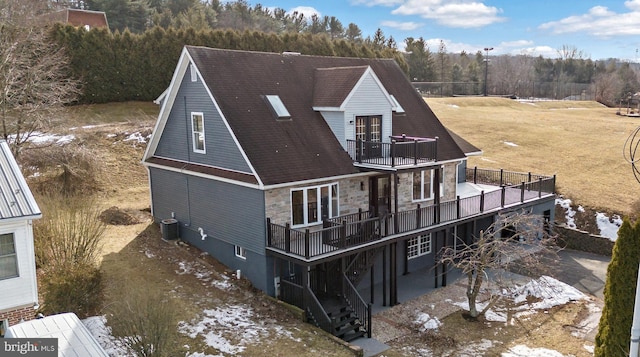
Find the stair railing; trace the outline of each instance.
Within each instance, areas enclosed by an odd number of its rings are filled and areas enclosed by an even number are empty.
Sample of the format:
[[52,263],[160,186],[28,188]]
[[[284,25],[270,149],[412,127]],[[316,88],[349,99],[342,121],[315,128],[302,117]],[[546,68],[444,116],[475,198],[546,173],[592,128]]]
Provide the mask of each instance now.
[[343,272],[343,296],[360,321],[362,327],[367,333],[367,337],[371,339],[371,325],[372,317],[371,312],[372,308],[370,303],[365,302],[347,276]]
[[307,285],[304,289],[304,303],[307,308],[307,313],[312,315],[307,317],[309,317],[315,321],[316,325],[322,329],[332,334],[335,334],[334,328],[331,319],[326,312],[322,305],[319,301],[315,295]]

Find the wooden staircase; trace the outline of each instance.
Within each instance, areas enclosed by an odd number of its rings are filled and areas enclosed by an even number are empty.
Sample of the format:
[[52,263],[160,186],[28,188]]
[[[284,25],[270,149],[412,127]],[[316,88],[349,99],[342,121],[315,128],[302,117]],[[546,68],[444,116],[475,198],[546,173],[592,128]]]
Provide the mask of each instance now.
[[323,300],[322,303],[331,321],[332,330],[332,334],[341,339],[347,342],[349,342],[366,335],[366,332],[360,319],[344,299],[340,297],[334,297],[330,299]]

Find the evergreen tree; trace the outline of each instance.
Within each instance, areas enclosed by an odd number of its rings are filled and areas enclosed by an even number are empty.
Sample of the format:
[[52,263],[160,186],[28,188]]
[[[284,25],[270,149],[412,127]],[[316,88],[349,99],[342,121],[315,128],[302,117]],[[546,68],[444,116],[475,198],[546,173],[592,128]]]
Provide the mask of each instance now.
[[633,226],[626,218],[618,232],[618,236],[613,249],[612,258],[608,266],[604,295],[605,305],[603,309],[595,341],[596,345],[594,355],[597,357],[628,356],[630,343],[630,335],[633,317],[635,295],[638,270],[638,265],[640,261],[640,219]]

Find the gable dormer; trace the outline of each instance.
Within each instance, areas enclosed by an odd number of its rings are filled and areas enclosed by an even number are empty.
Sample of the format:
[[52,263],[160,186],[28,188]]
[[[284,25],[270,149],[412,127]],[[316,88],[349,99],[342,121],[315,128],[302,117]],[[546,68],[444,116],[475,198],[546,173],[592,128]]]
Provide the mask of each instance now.
[[370,66],[355,66],[349,67],[320,68],[316,70],[314,79],[313,110],[320,112],[342,146],[346,149],[348,140],[355,140],[364,136],[368,139],[374,138],[383,142],[389,142],[392,131],[392,112],[402,110],[397,101],[386,89]]

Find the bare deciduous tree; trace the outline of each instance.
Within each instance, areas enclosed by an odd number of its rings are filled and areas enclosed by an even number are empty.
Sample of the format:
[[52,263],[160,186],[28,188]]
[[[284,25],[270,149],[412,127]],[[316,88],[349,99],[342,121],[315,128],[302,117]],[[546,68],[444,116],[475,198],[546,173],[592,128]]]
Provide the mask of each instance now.
[[[508,281],[500,278],[500,272],[505,272],[513,267],[517,267],[532,274],[537,274],[552,266],[551,262],[557,258],[558,247],[555,238],[545,232],[544,224],[541,217],[523,213],[515,213],[511,215],[500,215],[493,224],[483,231],[469,244],[462,242],[453,246],[445,247],[441,252],[440,262],[460,269],[467,278],[467,285],[466,294],[469,305],[469,313],[471,317],[475,318],[484,313],[500,298],[501,294],[491,294],[488,303],[482,311],[477,310],[477,300],[483,286],[490,281],[496,284],[499,290],[510,287]],[[496,273],[491,276],[489,272]]]
[[21,26],[7,22],[0,24],[0,134],[10,145],[14,154],[17,158],[20,152],[34,132],[41,130],[44,123],[51,119],[63,106],[76,100],[80,92],[80,82],[69,77],[68,60],[63,49],[49,39],[46,28]]

